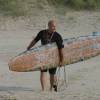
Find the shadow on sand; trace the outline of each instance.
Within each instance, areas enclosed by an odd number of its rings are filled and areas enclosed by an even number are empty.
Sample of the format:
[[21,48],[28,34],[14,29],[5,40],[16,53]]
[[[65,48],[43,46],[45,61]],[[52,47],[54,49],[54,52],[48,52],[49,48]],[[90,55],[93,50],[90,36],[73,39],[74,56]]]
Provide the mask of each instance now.
[[11,86],[0,86],[0,91],[34,91],[32,89],[27,87],[23,87]]

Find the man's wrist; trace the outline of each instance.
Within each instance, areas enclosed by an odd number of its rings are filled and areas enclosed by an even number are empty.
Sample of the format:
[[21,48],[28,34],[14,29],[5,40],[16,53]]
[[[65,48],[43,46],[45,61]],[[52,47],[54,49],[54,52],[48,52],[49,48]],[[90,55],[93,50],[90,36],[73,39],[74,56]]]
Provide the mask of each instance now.
[[28,50],[31,48],[27,47],[27,51]]

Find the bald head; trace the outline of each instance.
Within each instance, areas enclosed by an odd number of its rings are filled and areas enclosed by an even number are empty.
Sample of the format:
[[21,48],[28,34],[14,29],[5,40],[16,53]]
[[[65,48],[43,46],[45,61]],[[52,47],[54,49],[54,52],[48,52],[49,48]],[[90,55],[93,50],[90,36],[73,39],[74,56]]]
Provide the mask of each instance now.
[[56,30],[56,21],[54,20],[50,20],[48,23],[48,30],[51,32],[55,32]]

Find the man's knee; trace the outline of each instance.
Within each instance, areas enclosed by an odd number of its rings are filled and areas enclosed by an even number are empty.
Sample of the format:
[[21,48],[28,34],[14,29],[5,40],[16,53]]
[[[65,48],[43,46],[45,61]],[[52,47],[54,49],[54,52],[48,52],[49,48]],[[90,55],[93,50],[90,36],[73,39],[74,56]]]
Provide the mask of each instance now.
[[47,69],[43,69],[45,70],[41,70],[41,72],[47,72]]

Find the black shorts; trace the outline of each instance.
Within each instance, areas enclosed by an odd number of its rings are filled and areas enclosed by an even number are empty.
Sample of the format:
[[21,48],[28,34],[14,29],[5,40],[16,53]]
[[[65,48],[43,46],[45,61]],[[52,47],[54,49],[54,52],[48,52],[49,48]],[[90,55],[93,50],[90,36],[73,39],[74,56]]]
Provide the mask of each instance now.
[[[50,69],[49,70],[49,74],[52,75],[56,74],[56,72],[57,68],[52,68]],[[41,72],[47,72],[48,70],[46,68],[45,70],[41,70]]]

